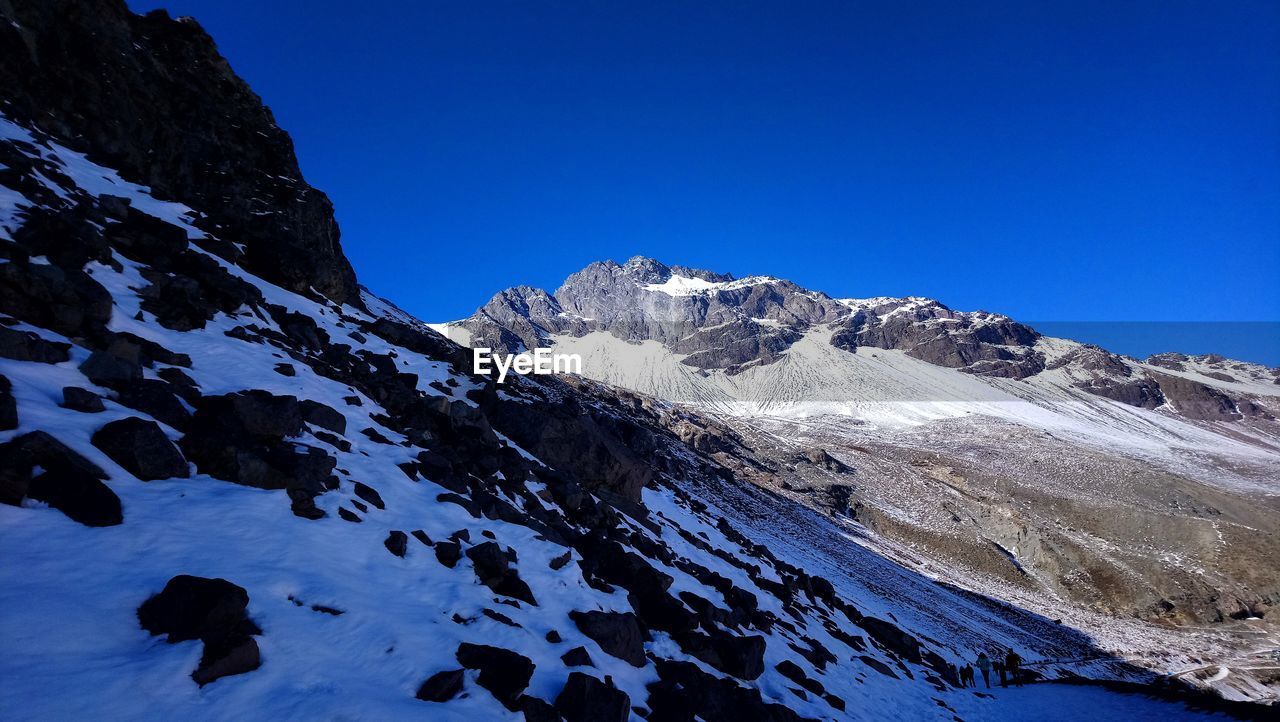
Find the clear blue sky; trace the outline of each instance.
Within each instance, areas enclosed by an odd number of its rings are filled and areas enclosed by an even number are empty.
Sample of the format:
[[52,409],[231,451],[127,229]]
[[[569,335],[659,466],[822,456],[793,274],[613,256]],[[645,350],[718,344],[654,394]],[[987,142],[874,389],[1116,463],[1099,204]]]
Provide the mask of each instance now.
[[910,2],[398,2],[131,0],[130,7],[197,17],[294,138],[306,177],[334,199],[346,249],[364,283],[429,321],[465,316],[498,289],[521,282],[553,289],[564,276],[593,260],[641,255],[738,274],[768,273],[840,296],[927,294],[960,309],[986,308],[1029,320],[1280,321],[1280,4],[1272,0],[1217,2]]

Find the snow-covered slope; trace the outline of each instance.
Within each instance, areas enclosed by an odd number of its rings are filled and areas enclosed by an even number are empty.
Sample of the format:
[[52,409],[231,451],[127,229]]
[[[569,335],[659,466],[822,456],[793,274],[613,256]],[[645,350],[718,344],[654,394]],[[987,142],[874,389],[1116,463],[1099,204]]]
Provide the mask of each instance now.
[[[447,344],[422,331],[392,305],[366,293],[364,308],[311,299],[283,290],[201,249],[213,240],[183,222],[177,257],[206,258],[253,297],[239,308],[213,311],[203,327],[177,328],[146,310],[157,268],[173,263],[126,245],[84,265],[84,275],[108,294],[109,312],[85,338],[10,318],[0,369],[16,402],[17,426],[3,432],[6,491],[25,490],[18,505],[0,507],[2,546],[21,553],[0,572],[0,673],[9,681],[0,698],[6,719],[200,717],[501,719],[522,711],[529,717],[578,719],[703,717],[896,719],[1007,716],[1009,701],[957,689],[950,669],[981,649],[1017,648],[1029,660],[1063,660],[1032,669],[1048,677],[1069,673],[1142,681],[1150,673],[1118,661],[1074,630],[943,587],[842,540],[841,526],[750,488],[661,474],[620,515],[488,428],[476,409],[486,383],[451,364]],[[210,617],[181,643],[177,626],[143,629],[138,618],[149,599],[165,599],[185,575],[235,584],[252,633],[224,658],[216,645],[226,620]],[[46,162],[66,180],[36,177],[49,191],[85,207],[128,194],[149,217],[165,222],[199,215],[176,204],[152,202],[145,188],[114,180],[85,188],[64,171],[70,157],[91,177],[112,179],[111,172],[5,120],[10,148]],[[285,470],[298,459],[331,459],[323,489],[262,482],[243,455],[229,477],[193,438],[231,422],[251,427],[266,464]],[[1066,687],[1047,695],[1065,706],[1112,702],[1133,714],[1188,713],[1183,706]],[[412,427],[378,381],[395,375],[444,417]],[[11,242],[2,269],[25,274],[63,268],[43,258],[24,258]],[[107,442],[102,431],[130,418],[160,434]],[[573,391],[523,382],[510,391],[532,405]],[[372,377],[341,371],[347,357],[384,370]],[[164,450],[189,457],[163,475],[154,472]],[[35,205],[21,201],[5,209],[20,229]],[[487,478],[478,477],[485,447],[501,457]],[[472,438],[464,453],[441,444],[452,432]],[[23,290],[7,285],[5,311],[28,311],[13,300]],[[74,402],[68,388],[84,389],[102,408]],[[110,229],[127,224],[89,211]],[[667,453],[697,456],[670,440]]]
[[[928,298],[834,299],[769,276],[741,279],[635,258],[625,264],[597,263],[572,276],[553,294],[526,288],[502,292],[468,319],[437,327],[459,343],[517,347],[539,345],[582,356],[585,376],[712,414],[757,454],[744,473],[755,482],[810,506],[867,525],[873,545],[887,553],[904,546],[920,552],[914,562],[945,570],[946,579],[1052,613],[1063,605],[1184,625],[1214,623],[1230,644],[1253,617],[1265,617],[1280,594],[1280,568],[1268,560],[1280,553],[1280,435],[1278,370],[1216,357],[1163,354],[1142,362],[1070,340],[1046,337],[999,314],[956,312]],[[1242,666],[1258,664],[1244,644],[1222,657]],[[1280,638],[1271,622],[1262,621],[1262,638]]]
[[[721,455],[685,443],[670,425],[708,420],[579,379],[515,378],[503,386],[469,372],[469,353],[354,283],[321,195],[300,179],[287,138],[192,21],[133,15],[117,0],[6,4],[0,30],[19,53],[0,52],[15,100],[0,125],[0,545],[8,554],[0,573],[0,717],[6,719],[461,719],[606,720],[983,719],[1054,705],[1065,714],[1102,706],[1129,718],[1200,717],[1186,705],[1096,688],[1052,685],[988,694],[958,687],[953,666],[1014,648],[1037,680],[1085,677],[1147,684],[1194,661],[1177,651],[1136,666],[1122,659],[1138,643],[1160,649],[1162,636],[1105,638],[933,580],[862,545],[863,525],[828,517],[744,481]],[[154,99],[157,105],[116,106],[120,97]],[[263,181],[262,163],[290,171]]]

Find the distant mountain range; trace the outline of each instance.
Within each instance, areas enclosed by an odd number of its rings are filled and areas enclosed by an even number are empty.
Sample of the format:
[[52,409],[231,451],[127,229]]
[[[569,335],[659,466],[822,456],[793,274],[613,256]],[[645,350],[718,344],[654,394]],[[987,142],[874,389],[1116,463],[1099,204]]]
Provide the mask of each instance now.
[[[955,312],[927,299],[835,300],[776,279],[737,279],[643,260],[591,265],[553,295],[526,288],[505,292],[449,335],[513,349],[545,344],[584,352],[588,377],[477,375],[467,351],[357,283],[328,200],[302,177],[290,138],[194,20],[132,13],[121,0],[0,0],[0,550],[0,717],[7,719],[519,719],[549,721],[994,719],[1053,709],[1084,717],[1102,708],[1120,718],[1200,718],[1206,705],[1260,717],[1276,688],[1259,659],[1273,644],[1278,569],[1274,371],[1212,358],[1129,359],[1051,338],[999,315]],[[1025,690],[976,690],[959,685],[958,667],[1012,650],[1027,661]],[[1117,682],[1165,697],[1126,694]]]
[[1052,336],[1000,314],[956,311],[927,298],[835,298],[768,275],[742,278],[636,257],[624,263],[598,262],[568,277],[554,293],[522,286],[499,292],[470,318],[434,327],[460,343],[516,351],[537,346],[582,355],[584,376],[712,414],[720,426],[681,431],[694,444],[716,452],[728,438],[753,452],[736,467],[742,476],[823,512],[858,523],[885,553],[924,564],[950,580],[1051,613],[1062,605],[1185,625],[1264,616],[1280,601],[1280,524],[1280,369],[1208,355],[1160,354],[1141,360]]
[[[1113,354],[1100,347],[1044,337],[1033,328],[997,313],[955,311],[935,300],[917,297],[897,298],[837,299],[778,278],[759,276],[743,278],[666,264],[638,256],[620,265],[610,261],[594,263],[569,277],[554,293],[525,286],[502,290],[468,319],[440,326],[449,336],[466,344],[514,351],[535,347],[582,348],[619,341],[605,369],[601,363],[587,375],[666,398],[770,411],[791,405],[867,400],[868,377],[858,376],[835,385],[827,377],[797,384],[777,362],[829,346],[852,354],[831,356],[835,366],[855,366],[858,349],[898,351],[910,358],[984,379],[1029,380],[1031,387],[1071,395],[1078,391],[1130,405],[1190,419],[1212,421],[1273,420],[1280,391],[1280,369],[1211,356],[1156,355],[1142,361]],[[619,370],[658,346],[667,354],[662,374],[649,363],[635,365],[636,379]],[[930,401],[931,389],[921,388],[907,400]]]

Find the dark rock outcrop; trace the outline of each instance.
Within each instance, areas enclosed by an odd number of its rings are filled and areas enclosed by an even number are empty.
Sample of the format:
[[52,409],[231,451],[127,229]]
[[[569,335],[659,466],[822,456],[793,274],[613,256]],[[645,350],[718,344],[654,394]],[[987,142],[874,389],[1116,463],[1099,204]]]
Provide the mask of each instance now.
[[[220,55],[212,39],[194,21],[172,19],[163,10],[135,16],[121,0],[55,0],[17,3],[6,11],[15,21],[0,24],[0,87],[4,87],[10,113],[89,155],[92,160],[120,170],[126,179],[150,186],[157,196],[179,201],[206,212],[205,224],[245,245],[244,265],[260,276],[304,295],[314,290],[338,302],[360,303],[354,273],[339,248],[339,233],[328,198],[303,180],[289,136],[279,128],[269,110]],[[73,330],[80,323],[62,323],[60,329]]]
[[503,648],[467,643],[460,644],[455,655],[459,664],[465,668],[479,670],[478,684],[491,692],[496,699],[509,709],[514,710],[518,708],[518,700],[531,679],[535,666],[527,657]]
[[630,706],[629,697],[623,692],[602,682],[593,676],[577,672],[571,672],[564,687],[556,699],[555,707],[566,722],[624,722],[629,718]]
[[8,379],[0,374],[0,431],[11,430],[17,428],[19,424],[16,398],[12,395],[12,385]]
[[631,613],[624,613],[593,611],[572,611],[569,615],[581,631],[599,645],[604,652],[637,667],[642,667],[646,664],[643,633],[635,615]]
[[107,476],[102,470],[44,431],[34,431],[0,445],[0,502],[19,505],[24,497],[44,502],[85,526],[110,526],[122,523],[123,517],[120,499],[103,481]]
[[1043,354],[1030,348],[1040,336],[1031,328],[1000,315],[982,312],[959,313],[935,301],[907,299],[889,302],[881,307],[857,310],[831,338],[832,345],[851,351],[860,346],[902,350],[908,355],[935,365],[959,369],[973,374],[1020,379],[1038,373],[1046,368]]
[[180,441],[180,447],[200,472],[220,479],[258,488],[287,490],[295,514],[309,518],[319,518],[325,514],[314,505],[314,497],[325,491],[337,461],[318,448],[285,439],[302,432],[303,422],[298,400],[290,396],[276,396],[264,391],[247,391],[228,395],[203,397],[199,402],[187,433]]
[[1161,391],[1175,409],[1188,418],[1212,421],[1238,421],[1242,416],[1232,398],[1225,393],[1211,386],[1178,376],[1162,374],[1152,374]]
[[728,679],[721,679],[702,671],[693,663],[662,660],[656,663],[660,681],[649,685],[648,705],[651,711],[650,718],[660,720],[759,720],[769,722],[797,722],[803,718],[784,706],[764,702],[758,690],[742,686]]
[[89,390],[78,387],[68,386],[63,389],[63,399],[62,407],[85,413],[97,413],[105,410],[102,398]]
[[202,658],[192,677],[201,687],[224,676],[246,673],[256,669],[262,664],[255,636],[262,632],[247,616],[248,594],[246,590],[224,579],[180,575],[171,578],[162,591],[146,600],[138,609],[138,617],[142,627],[153,635],[167,634],[167,642],[174,643],[198,639],[205,643]]
[[472,561],[476,576],[480,582],[498,594],[524,601],[530,604],[537,603],[529,587],[519,576],[518,572],[509,566],[515,553],[502,550],[496,542],[490,541],[467,548],[465,554]]
[[445,702],[455,697],[463,689],[464,681],[464,669],[459,669],[438,672],[425,680],[416,693],[416,699],[433,702]]
[[92,435],[92,443],[114,461],[141,480],[154,480],[178,477],[185,478],[189,475],[188,465],[181,453],[155,422],[133,417],[106,424]]
[[34,333],[0,326],[0,357],[23,361],[46,363],[60,363],[69,359],[70,344],[47,340]]
[[384,541],[384,547],[395,556],[403,558],[407,552],[407,545],[408,537],[403,531],[393,530]]

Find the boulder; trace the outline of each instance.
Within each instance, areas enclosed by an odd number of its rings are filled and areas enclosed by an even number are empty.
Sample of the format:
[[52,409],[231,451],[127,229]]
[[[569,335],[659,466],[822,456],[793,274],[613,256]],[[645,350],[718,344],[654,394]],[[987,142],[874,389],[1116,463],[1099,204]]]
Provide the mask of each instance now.
[[464,679],[464,669],[459,669],[442,671],[433,675],[423,682],[416,694],[416,699],[433,702],[444,702],[454,698],[463,689]]
[[580,672],[571,672],[563,689],[556,699],[555,706],[566,722],[625,722],[630,716],[630,701],[628,695],[621,691],[600,681],[594,677]]
[[720,671],[732,676],[747,680],[757,679],[764,671],[764,654],[766,647],[766,640],[761,636],[738,636],[722,632],[711,635],[696,633],[683,633],[676,638],[683,650]]
[[216,411],[225,410],[233,415],[239,426],[249,435],[266,438],[275,438],[295,436],[301,433],[303,421],[301,406],[295,396],[277,396],[265,391],[257,390],[249,390],[221,397],[226,402],[216,405]]
[[461,557],[461,546],[456,542],[448,541],[444,541],[436,544],[434,548],[437,559],[443,565],[450,568],[455,567]]
[[570,650],[561,656],[561,660],[565,665],[570,667],[579,666],[595,666],[587,650],[583,647],[579,646]]
[[513,711],[518,708],[518,700],[531,679],[535,666],[531,660],[517,653],[503,648],[467,643],[461,643],[456,652],[456,659],[464,668],[479,670],[478,684],[488,690],[505,706]]
[[12,387],[8,378],[0,375],[0,431],[11,430],[17,428],[19,424],[16,399],[11,393]]
[[171,578],[162,591],[146,600],[139,608],[137,614],[142,628],[154,635],[166,634],[169,643],[200,639],[204,644],[204,653],[192,677],[201,687],[221,677],[252,671],[260,666],[260,656],[257,644],[252,635],[262,634],[246,613],[249,597],[246,590],[224,579],[180,575]]
[[480,582],[498,594],[517,599],[536,605],[536,601],[528,585],[520,579],[518,572],[510,567],[510,555],[502,550],[496,542],[490,541],[466,549],[466,556],[472,561],[475,573]]
[[191,414],[174,393],[170,384],[164,381],[152,379],[143,379],[116,385],[117,392],[116,399],[120,404],[149,415],[161,422],[180,430],[187,428]]
[[647,704],[651,711],[650,719],[660,720],[751,720],[755,722],[799,722],[803,718],[785,706],[765,702],[757,689],[742,686],[730,679],[722,679],[704,672],[691,662],[660,660],[656,664],[660,681],[648,685],[649,696]]
[[878,618],[868,616],[863,618],[858,624],[867,632],[870,637],[886,649],[907,661],[919,664],[922,659],[918,640],[894,624]]
[[54,364],[67,361],[70,357],[70,344],[47,340],[32,332],[10,329],[0,325],[0,357],[23,361]]
[[403,531],[393,530],[384,541],[384,545],[393,555],[403,558],[407,552],[407,542],[408,536]]
[[328,430],[340,435],[345,434],[346,428],[346,420],[345,416],[330,406],[312,400],[302,400],[299,405],[304,420],[311,424]]
[[90,380],[96,384],[113,388],[120,385],[138,381],[143,378],[142,367],[138,362],[102,351],[95,351],[79,366],[79,370]]
[[84,388],[69,386],[63,388],[63,402],[61,407],[85,413],[97,413],[105,410],[102,398],[96,394]]
[[179,443],[187,458],[195,463],[201,472],[223,480],[263,489],[287,489],[294,513],[307,518],[318,518],[324,515],[314,504],[314,498],[331,487],[330,478],[337,461],[320,449],[286,439],[301,432],[303,423],[298,401],[292,396],[277,396],[257,390],[201,398],[187,432]]
[[114,461],[138,478],[145,481],[172,478],[185,478],[190,475],[186,459],[155,422],[135,417],[131,417],[108,423],[93,434],[92,443]]
[[354,483],[354,491],[357,496],[380,510],[384,510],[386,507],[381,497],[376,490],[358,481]]
[[108,477],[102,470],[44,431],[34,431],[0,445],[0,501],[19,506],[24,496],[44,502],[85,526],[110,526],[123,523],[122,510],[119,497],[102,481]]
[[112,313],[113,303],[109,292],[87,274],[79,270],[65,270],[53,265],[11,262],[0,264],[0,311],[34,325],[49,329],[72,338],[81,338],[103,333]]
[[571,611],[570,617],[584,634],[598,644],[603,651],[636,667],[643,667],[646,663],[643,632],[634,613],[625,613],[594,611]]

